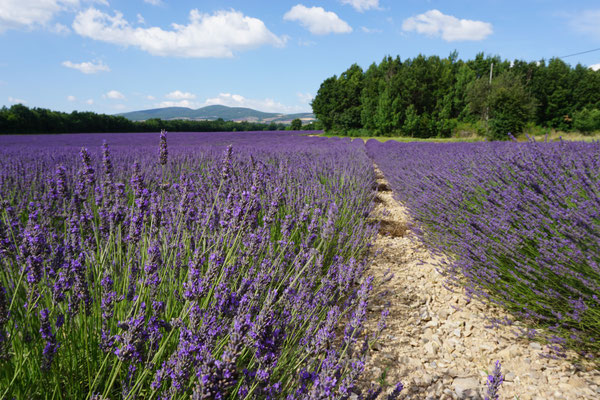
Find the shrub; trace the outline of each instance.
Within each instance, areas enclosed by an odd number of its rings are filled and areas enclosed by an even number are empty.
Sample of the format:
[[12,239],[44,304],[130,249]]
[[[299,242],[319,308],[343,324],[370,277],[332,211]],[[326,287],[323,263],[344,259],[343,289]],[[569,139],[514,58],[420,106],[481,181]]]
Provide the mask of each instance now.
[[590,109],[584,108],[584,109],[573,114],[573,127],[577,130],[585,134],[589,134],[596,130],[600,130],[600,109]]

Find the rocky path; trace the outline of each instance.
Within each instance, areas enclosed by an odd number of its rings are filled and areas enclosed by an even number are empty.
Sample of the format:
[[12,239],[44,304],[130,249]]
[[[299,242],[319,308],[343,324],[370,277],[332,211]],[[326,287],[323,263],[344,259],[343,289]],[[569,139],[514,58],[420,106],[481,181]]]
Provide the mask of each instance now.
[[393,384],[398,381],[404,382],[403,399],[483,399],[486,391],[486,379],[496,360],[500,360],[505,379],[500,391],[500,399],[538,400],[581,399],[600,399],[600,372],[588,366],[576,366],[563,359],[557,360],[541,357],[545,350],[541,344],[518,338],[515,334],[516,326],[501,326],[493,329],[485,328],[490,324],[486,318],[491,316],[502,319],[506,314],[498,308],[483,305],[475,301],[467,303],[462,293],[453,293],[443,287],[444,278],[436,271],[436,260],[407,228],[408,215],[403,207],[394,200],[381,173],[377,169],[379,186],[378,203],[373,217],[381,220],[381,229],[373,249],[375,255],[371,271],[377,281],[370,307],[367,328],[374,331],[382,309],[387,302],[390,306],[388,325],[367,363],[367,379],[375,383]]

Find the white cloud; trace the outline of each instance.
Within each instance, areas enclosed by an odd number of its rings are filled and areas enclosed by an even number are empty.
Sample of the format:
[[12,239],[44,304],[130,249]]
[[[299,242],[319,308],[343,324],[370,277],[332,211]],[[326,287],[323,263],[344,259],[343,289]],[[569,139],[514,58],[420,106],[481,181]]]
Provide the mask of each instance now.
[[85,103],[89,105],[93,105],[94,104],[94,100],[90,98],[91,99],[86,100]]
[[144,2],[149,4],[154,5],[156,6],[161,4],[163,2],[160,0],[144,0]]
[[443,14],[438,10],[434,9],[418,15],[408,18],[403,21],[402,29],[405,31],[414,31],[418,33],[433,37],[440,37],[447,42],[471,40],[474,41],[482,40],[493,33],[492,24],[486,22],[463,19],[459,19],[453,16]]
[[313,99],[314,97],[315,96],[310,93],[297,93],[297,95],[301,103],[305,104],[309,104]]
[[368,34],[375,33],[380,33],[384,32],[380,29],[374,28],[368,28],[364,26],[361,26],[361,30],[365,33],[370,33]]
[[302,47],[308,47],[316,45],[317,43],[313,41],[300,39],[298,41],[298,45]]
[[137,18],[137,22],[140,24],[145,24],[145,20],[143,16],[142,15],[138,13],[136,16]]
[[342,4],[349,4],[355,9],[360,12],[371,9],[379,9],[379,0],[341,0]]
[[600,63],[596,64],[594,64],[589,66],[589,68],[593,70],[594,71],[600,71]]
[[575,15],[570,16],[570,24],[573,29],[582,33],[586,34],[590,34],[594,37],[600,39],[600,9],[595,10],[587,10]]
[[207,99],[204,105],[223,105],[231,107],[245,107],[254,109],[265,112],[284,113],[302,112],[305,108],[288,106],[269,98],[265,99],[250,99],[238,94],[221,93],[216,97]]
[[79,0],[0,0],[0,32],[10,29],[18,29],[20,28],[31,29],[37,26],[46,26],[59,12],[79,6]]
[[110,90],[110,91],[106,93],[106,94],[102,96],[109,99],[124,99],[125,97],[123,94],[116,90]]
[[23,104],[28,103],[24,100],[20,99],[9,96],[8,99],[8,101],[9,103],[20,104],[18,103]]
[[67,96],[67,100],[71,102],[76,101],[76,97],[72,95],[68,95],[70,96]]
[[155,97],[151,95],[147,95],[146,98],[148,100],[156,100],[156,99]]
[[284,20],[297,21],[312,33],[318,35],[323,35],[331,33],[348,33],[352,32],[352,27],[347,23],[341,19],[333,12],[327,11],[320,7],[313,7],[309,8],[301,4],[298,4],[290,9],[284,16]]
[[65,35],[71,32],[69,28],[66,26],[60,23],[56,23],[50,30],[55,33]]
[[100,61],[96,62],[90,62],[74,63],[68,60],[61,63],[63,66],[74,69],[78,70],[85,74],[92,74],[97,73],[103,71],[107,72],[111,69]]
[[124,19],[122,14],[117,11],[113,17],[94,8],[90,8],[77,15],[73,23],[73,28],[79,35],[106,42],[126,46],[134,46],[153,55],[166,56],[206,58],[211,57],[215,58],[232,57],[235,51],[245,50],[268,44],[276,46],[284,46],[286,39],[277,36],[267,29],[264,23],[259,19],[246,16],[236,10],[224,11],[218,11],[211,15],[201,13],[195,9],[190,12],[188,25],[172,24],[172,30],[164,30],[160,27],[140,28],[134,28]]
[[178,90],[174,91],[169,93],[165,95],[166,98],[174,100],[183,100],[187,99],[188,100],[197,98],[195,97],[197,96],[193,94],[188,92],[182,92]]

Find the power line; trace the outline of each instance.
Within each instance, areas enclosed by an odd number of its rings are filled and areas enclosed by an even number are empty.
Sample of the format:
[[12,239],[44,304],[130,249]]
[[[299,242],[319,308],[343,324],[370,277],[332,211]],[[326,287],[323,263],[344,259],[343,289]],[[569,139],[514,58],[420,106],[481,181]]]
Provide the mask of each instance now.
[[597,51],[600,51],[600,48],[595,48],[597,49],[594,49],[586,51],[576,53],[563,56],[557,57],[560,58],[565,58],[578,55],[584,54]]

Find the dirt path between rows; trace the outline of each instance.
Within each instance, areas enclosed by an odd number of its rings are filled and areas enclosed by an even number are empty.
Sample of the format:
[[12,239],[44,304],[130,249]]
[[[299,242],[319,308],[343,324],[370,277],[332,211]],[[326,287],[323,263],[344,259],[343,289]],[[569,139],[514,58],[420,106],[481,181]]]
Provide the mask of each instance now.
[[[542,357],[546,350],[543,345],[516,337],[516,326],[502,326],[492,329],[486,328],[490,323],[486,317],[492,316],[500,319],[508,315],[498,308],[475,301],[467,303],[463,293],[454,293],[443,287],[444,279],[436,270],[437,259],[431,255],[414,234],[407,228],[409,219],[406,209],[394,199],[381,172],[376,168],[379,188],[378,201],[372,217],[381,220],[380,232],[373,248],[374,258],[370,272],[376,279],[367,322],[367,331],[375,331],[384,304],[389,304],[388,326],[367,362],[367,382],[393,384],[399,381],[404,383],[403,399],[483,399],[486,393],[486,379],[496,360],[500,360],[505,378],[500,390],[500,399],[539,400],[600,399],[600,372],[588,366],[576,366],[564,359],[558,360]],[[394,274],[391,279],[384,279],[390,272]]]

